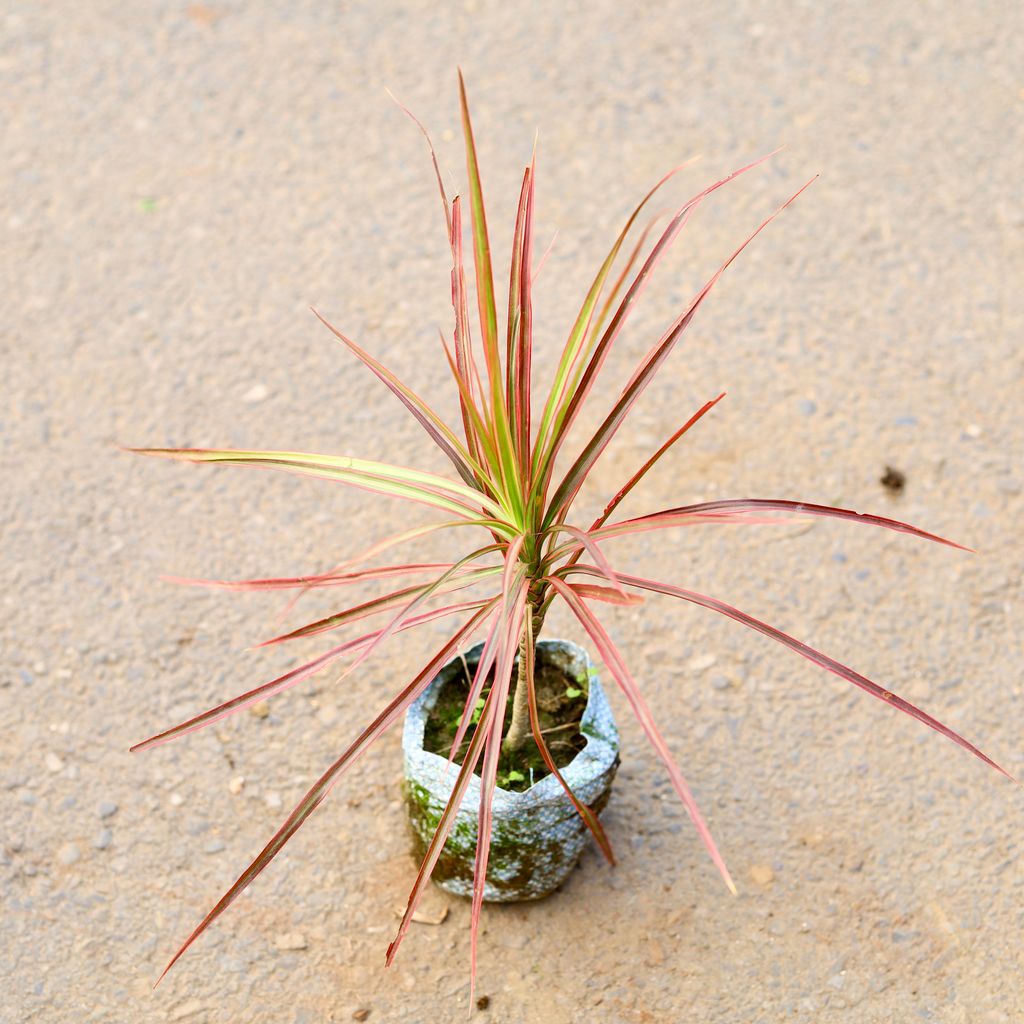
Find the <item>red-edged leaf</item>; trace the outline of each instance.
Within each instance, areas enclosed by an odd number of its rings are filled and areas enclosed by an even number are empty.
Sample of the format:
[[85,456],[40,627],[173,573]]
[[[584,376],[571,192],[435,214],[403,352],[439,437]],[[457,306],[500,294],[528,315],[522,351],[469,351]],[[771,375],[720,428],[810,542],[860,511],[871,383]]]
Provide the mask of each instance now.
[[643,599],[638,595],[620,592],[609,587],[584,584],[569,584],[572,590],[582,598],[597,600],[619,606],[634,606],[643,603]]
[[[483,458],[480,464],[495,472],[480,478],[480,488],[504,507],[508,507],[508,499],[504,487],[504,479],[500,471],[499,458],[494,448],[491,433],[458,371],[457,365],[442,335],[441,344],[460,394],[460,403],[468,436],[472,439],[471,448]],[[496,542],[502,543],[502,533],[508,534],[509,524],[506,520],[492,520],[487,523],[481,523],[492,535]]]
[[524,214],[522,249],[519,271],[520,277],[518,292],[518,327],[516,339],[515,377],[509,367],[509,378],[513,381],[515,421],[521,470],[524,478],[523,489],[528,492],[530,483],[529,477],[531,462],[531,385],[532,363],[532,280],[533,216],[535,181],[535,163],[531,162],[528,175],[528,189]]
[[513,237],[512,255],[510,263],[509,291],[507,313],[506,346],[506,405],[511,410],[515,410],[515,383],[517,379],[516,362],[518,355],[517,337],[520,327],[520,304],[521,272],[523,256],[524,227],[530,194],[530,180],[531,170],[528,166],[524,172]]
[[[575,540],[581,550],[585,550],[590,554],[598,568],[602,570],[605,578],[611,587],[618,592],[621,598],[628,602],[629,596],[617,578],[616,572],[601,551],[594,537],[588,533],[569,525],[564,524],[551,529],[567,533]],[[556,550],[550,557],[554,558],[558,556],[560,552]]]
[[[440,341],[459,394],[464,426],[470,446],[481,466],[494,468],[497,464],[497,456],[488,426],[484,420],[485,413],[478,405],[471,388],[471,377],[460,369],[458,360],[449,349],[442,333]],[[500,493],[493,475],[482,480],[489,493],[496,496]],[[481,390],[478,380],[477,392]],[[472,371],[476,377],[475,366]]]
[[[1012,775],[960,735],[914,705],[832,658],[775,628],[717,599],[658,581],[621,574],[620,578],[626,585],[668,595],[707,608],[743,624],[778,642],[801,656],[923,723],[973,754],[978,758],[1015,782]],[[596,569],[579,565],[572,571],[600,575]]]
[[477,482],[472,462],[471,457],[462,447],[453,432],[422,399],[382,364],[336,328],[313,307],[314,315],[366,366],[374,373],[403,404],[450,460],[463,480],[472,487],[477,487]]
[[501,373],[497,337],[497,321],[489,241],[479,168],[464,81],[460,69],[459,77],[460,104],[467,160],[474,245],[474,258],[478,304],[486,366],[495,403],[499,402]]
[[615,495],[591,526],[589,532],[593,532],[605,523],[613,511],[663,455],[700,419],[725,397],[725,391],[716,398],[706,403],[677,430],[668,439],[640,468]]
[[[634,373],[612,410],[569,470],[551,501],[546,524],[566,513],[588,473],[615,433],[636,400],[656,373],[710,291],[731,264],[753,239],[800,195],[816,179],[812,178],[769,217],[747,238],[719,268],[688,307],[653,348]],[[628,292],[624,303],[631,297]],[[613,319],[610,332],[616,323]],[[595,350],[594,360],[599,356]]]
[[[496,521],[484,519],[474,520],[459,520],[421,525],[386,538],[377,542],[357,555],[334,566],[320,576],[333,576],[376,557],[388,549],[442,530],[462,526],[478,526],[488,530],[498,525]],[[279,614],[277,621],[283,621],[291,612],[297,603],[312,587],[308,587],[292,597]],[[493,534],[496,541],[500,540],[497,534]]]
[[531,284],[534,284],[540,275],[553,249],[558,233],[556,228],[553,234],[551,240],[540,259],[534,272],[531,279]]
[[548,581],[557,593],[564,599],[594,642],[602,659],[625,696],[653,747],[667,769],[671,781],[694,824],[711,858],[730,890],[735,894],[736,888],[685,779],[675,763],[664,739],[639,689],[612,640],[589,608],[569,586],[556,577],[549,577]]
[[506,707],[508,700],[512,673],[526,606],[526,580],[520,577],[520,585],[512,606],[504,608],[503,629],[492,688],[478,729],[487,733],[481,775],[476,854],[474,866],[474,882],[470,924],[471,1007],[474,1001],[479,923],[485,889],[491,839],[492,808]]
[[655,216],[646,224],[607,295],[599,314],[588,328],[588,332],[594,341],[598,338],[616,300],[646,244],[648,237],[663,213]]
[[[762,163],[775,154],[768,154],[728,175],[694,196],[681,206],[664,231],[629,287],[604,333],[594,348],[583,372],[574,387],[546,458],[543,475],[545,485],[559,449],[583,404],[588,396],[614,342],[621,331],[629,312],[638,299],[652,272],[699,204],[716,190],[729,183],[740,175]],[[558,502],[557,497],[550,503],[557,516],[565,501]]]
[[391,548],[412,540],[417,540],[427,535],[446,529],[467,526],[479,526],[485,528],[494,521],[486,519],[471,521],[459,519],[440,523],[432,523],[420,525],[378,541],[358,554],[339,563],[322,575],[331,575],[339,573],[371,560]]
[[[156,746],[192,732],[211,724],[260,700],[265,700],[302,681],[346,655],[362,649],[377,639],[382,631],[378,630],[346,642],[326,652],[315,659],[272,680],[132,746],[129,751],[136,752]],[[410,619],[399,627],[403,631],[448,615],[485,606],[489,601],[473,601],[435,609]]]
[[501,617],[498,613],[492,621],[484,642],[465,702],[463,713],[457,725],[455,735],[450,748],[447,762],[449,767],[455,762],[457,755],[463,744],[465,736],[472,723],[473,714],[486,682],[488,674],[496,659],[499,630],[501,623]]
[[386,953],[385,966],[391,966],[408,929],[425,887],[440,855],[480,758],[485,738],[484,730],[477,729],[471,739],[466,756],[459,770],[453,789],[422,862],[413,885],[402,920],[395,937],[389,945]]
[[[673,168],[652,187],[631,214],[597,273],[567,338],[560,357],[555,382],[551,388],[544,410],[534,452],[535,465],[540,466],[548,456],[546,450],[551,429],[557,412],[563,405],[570,390],[572,380],[587,353],[586,338],[592,327],[595,307],[620,250],[640,214],[657,191],[680,170],[693,161],[688,161]],[[621,280],[616,283],[612,296],[616,295],[621,284]],[[632,266],[636,251],[627,263],[627,271]],[[640,243],[646,238],[646,229]],[[602,311],[602,320],[607,311]]]
[[[442,203],[453,260],[451,277],[453,306],[455,315],[455,342],[457,365],[460,369],[455,375],[460,384],[459,400],[468,451],[475,460],[480,461],[479,445],[480,435],[471,430],[467,399],[472,406],[472,399],[466,397],[472,393],[472,375],[476,373],[472,363],[468,317],[465,300],[465,285],[462,261],[462,234],[459,196],[455,197],[450,210],[434,147],[426,129],[416,116],[389,93],[402,110],[414,121],[427,142]],[[465,395],[462,385],[465,381]]]
[[522,655],[525,660],[525,674],[531,729],[536,745],[547,768],[557,779],[577,813],[593,836],[602,852],[610,864],[614,866],[616,861],[611,844],[597,816],[591,808],[581,802],[566,782],[553,759],[542,732],[535,687],[535,642],[531,615],[526,615],[524,619],[525,642]]
[[973,550],[958,543],[900,521],[847,509],[796,501],[775,499],[725,499],[668,509],[623,521],[593,532],[597,536],[606,536],[622,527],[630,527],[632,533],[683,525],[694,516],[721,515],[774,512],[836,519],[884,528],[966,551]]
[[459,645],[485,618],[488,609],[482,609],[473,615],[441,648],[408,686],[397,695],[363,731],[355,741],[327,770],[308,791],[267,845],[232,885],[191,934],[164,969],[157,984],[191,945],[209,926],[267,866],[323,800],[341,774],[351,766],[385,730],[395,723],[405,710],[433,680],[435,674]]
[[451,222],[452,226],[451,241],[452,262],[451,283],[452,302],[455,320],[454,337],[455,361],[449,360],[458,388],[464,430],[469,450],[477,460],[481,460],[482,448],[487,442],[487,433],[480,422],[481,418],[473,392],[475,384],[477,395],[483,396],[484,392],[472,354],[471,335],[463,259],[463,248],[461,206],[460,197],[453,199]]
[[410,109],[400,102],[390,89],[385,90],[398,107],[410,118],[419,129],[427,143],[430,154],[434,172],[442,203],[449,239],[452,234],[452,224],[450,216],[447,196],[434,147],[429,134],[425,127]]
[[467,697],[463,714],[456,730],[451,747],[448,760],[449,765],[453,762],[471,723],[472,715],[484,686],[489,671],[499,653],[501,636],[499,629],[499,624],[505,621],[510,613],[513,592],[512,579],[513,569],[524,545],[525,538],[520,536],[513,541],[505,554],[502,578],[502,605],[500,612],[486,638]]
[[419,593],[413,596],[359,653],[355,659],[346,669],[343,675],[347,675],[356,669],[374,653],[378,647],[403,628],[404,624],[411,620],[416,609],[428,600],[436,593],[446,593],[453,589],[462,589],[458,579],[450,589],[447,585],[463,566],[481,552],[476,552],[455,563],[453,567],[436,580],[429,584]]
[[257,647],[267,647],[297,639],[306,638],[337,629],[350,623],[387,610],[409,600],[409,607],[422,603],[431,596],[451,593],[470,587],[483,580],[492,577],[500,571],[498,567],[460,571],[466,567],[454,563],[433,581],[404,588],[378,597],[261,642]]
[[[450,796],[429,844],[413,885],[402,920],[395,937],[387,949],[385,964],[390,966],[407,931],[426,885],[443,848],[483,750],[486,732],[479,727],[471,738],[466,756],[460,768]],[[488,710],[485,704],[484,713]]]
[[392,565],[346,573],[330,573],[287,578],[271,578],[236,580],[221,580],[178,577],[165,575],[160,577],[163,581],[177,585],[192,586],[239,591],[292,589],[299,588],[306,589],[343,586],[351,583],[362,582],[394,576],[412,575],[431,572],[452,567],[453,563],[410,563],[402,565]]

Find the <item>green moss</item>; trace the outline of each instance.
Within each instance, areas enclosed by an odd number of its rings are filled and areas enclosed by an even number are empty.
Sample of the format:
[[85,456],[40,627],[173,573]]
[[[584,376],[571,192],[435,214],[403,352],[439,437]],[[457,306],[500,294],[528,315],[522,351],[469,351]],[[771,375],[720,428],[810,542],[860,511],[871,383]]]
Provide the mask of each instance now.
[[[538,839],[535,822],[526,814],[520,822],[499,821],[493,825],[488,863],[487,880],[498,899],[522,899],[540,873],[550,876],[561,876],[569,855],[563,841]],[[469,888],[473,882],[477,834],[477,820],[459,815],[456,819],[433,872],[433,878],[437,883],[458,882]],[[422,787],[413,782],[406,782],[405,791],[415,857],[421,862],[444,809]],[[548,893],[538,891],[537,898]]]
[[[488,898],[507,901],[544,897],[551,889],[538,889],[537,877],[562,879],[580,856],[581,848],[563,837],[545,839],[540,835],[535,813],[529,810],[518,819],[502,819],[493,823],[488,865],[487,880],[492,891]],[[457,815],[432,875],[437,884],[457,883],[467,890],[472,886],[477,842],[477,820],[473,809]],[[422,861],[443,812],[443,804],[418,783],[406,780],[404,791],[415,859]],[[608,802],[612,781],[619,761],[615,762],[601,795],[590,808],[599,815]],[[579,834],[584,827],[570,806],[566,805],[565,818],[574,822]],[[536,895],[524,897],[533,889]]]

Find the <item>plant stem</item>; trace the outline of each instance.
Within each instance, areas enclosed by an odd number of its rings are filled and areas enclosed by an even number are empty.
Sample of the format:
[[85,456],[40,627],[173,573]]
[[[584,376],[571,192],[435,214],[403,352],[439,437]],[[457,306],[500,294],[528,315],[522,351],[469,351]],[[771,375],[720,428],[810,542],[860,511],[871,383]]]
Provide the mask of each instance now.
[[525,631],[520,644],[517,678],[514,691],[512,719],[502,745],[502,752],[507,754],[522,748],[530,732],[529,709],[526,679],[526,636]]
[[[575,729],[579,729],[579,722],[570,722],[561,725],[552,727],[548,729],[541,730],[541,735],[545,736],[571,728]],[[457,763],[462,764],[458,759],[462,752],[463,748],[468,746],[472,741],[472,737],[470,734],[469,738],[463,740],[458,749],[455,756]],[[446,746],[432,752],[436,754],[447,756],[449,748]],[[556,741],[549,745],[554,746],[561,744],[566,746],[566,741]]]
[[[526,655],[527,633],[525,629],[520,642],[517,678],[514,690],[512,719],[502,744],[502,753],[508,754],[520,749],[531,734],[528,690],[526,680]],[[543,615],[538,614],[535,606],[531,606],[527,613],[533,615],[533,635],[535,644],[543,621]]]

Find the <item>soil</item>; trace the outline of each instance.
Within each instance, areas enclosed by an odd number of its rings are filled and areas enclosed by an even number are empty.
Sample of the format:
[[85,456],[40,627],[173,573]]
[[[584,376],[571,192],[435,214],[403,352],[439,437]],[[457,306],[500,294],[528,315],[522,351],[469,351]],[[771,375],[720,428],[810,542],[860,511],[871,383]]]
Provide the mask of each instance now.
[[[579,729],[579,724],[585,710],[589,692],[588,681],[571,678],[555,666],[538,661],[535,673],[535,684],[541,731],[557,768],[565,767],[587,743]],[[473,665],[467,665],[468,672],[460,673],[442,689],[428,717],[424,734],[424,749],[447,757],[466,707],[472,682]],[[550,773],[532,736],[518,750],[501,754],[498,767],[498,787],[522,793]],[[472,721],[454,759],[461,765],[477,727]],[[482,702],[489,695],[493,674],[492,670],[472,717],[478,717]],[[512,717],[511,695],[506,707],[503,735],[507,733]]]

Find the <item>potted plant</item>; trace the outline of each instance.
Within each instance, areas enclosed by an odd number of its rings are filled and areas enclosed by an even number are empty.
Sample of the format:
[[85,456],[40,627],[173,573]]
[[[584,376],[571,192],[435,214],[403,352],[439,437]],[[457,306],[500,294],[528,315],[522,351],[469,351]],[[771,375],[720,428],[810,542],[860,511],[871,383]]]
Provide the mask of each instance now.
[[[724,395],[698,409],[628,478],[589,526],[573,518],[574,501],[589,473],[726,268],[756,235],[803,191],[805,184],[737,248],[669,326],[626,381],[614,387],[612,409],[571,461],[565,441],[649,275],[700,203],[761,159],[722,178],[683,203],[648,248],[649,224],[629,251],[624,248],[652,196],[676,171],[663,178],[633,211],[597,273],[570,330],[552,380],[534,418],[532,356],[534,161],[524,171],[515,224],[506,320],[500,326],[483,196],[464,84],[459,76],[479,334],[474,340],[463,252],[463,201],[449,202],[434,158],[451,248],[454,332],[440,341],[457,397],[461,434],[369,353],[320,317],[346,348],[400,400],[453,465],[453,477],[351,457],[276,451],[133,449],[141,453],[189,462],[267,467],[328,479],[418,503],[443,513],[441,520],[414,526],[325,573],[291,578],[206,584],[264,590],[343,587],[366,581],[393,581],[394,589],[267,641],[273,644],[377,620],[312,661],[135,745],[137,751],[182,736],[289,687],[347,656],[351,673],[395,634],[449,616],[458,621],[450,636],[313,785],[264,848],[188,937],[163,973],[272,860],[350,766],[411,708],[406,727],[407,800],[423,859],[386,962],[392,962],[431,874],[442,864],[445,885],[471,897],[472,971],[482,902],[487,898],[529,898],[550,890],[578,855],[586,829],[610,861],[612,850],[598,818],[618,760],[618,735],[585,652],[563,642],[539,643],[548,610],[554,600],[567,605],[652,743],[714,864],[735,893],[727,868],[633,676],[594,609],[602,603],[635,604],[652,592],[696,604],[752,628],[941,733],[1004,774],[1004,770],[961,736],[895,694],[826,655],[723,602],[668,582],[631,575],[611,563],[604,550],[616,537],[686,526],[769,522],[786,515],[827,517],[894,530],[954,547],[961,546],[901,522],[844,509],[789,500],[724,500],[682,505],[622,520],[614,512],[647,473]],[[393,546],[424,543],[431,534],[450,528],[482,537],[458,561],[369,564]],[[539,676],[553,672],[555,681],[544,691]],[[558,456],[566,456],[569,468],[556,473]]]

